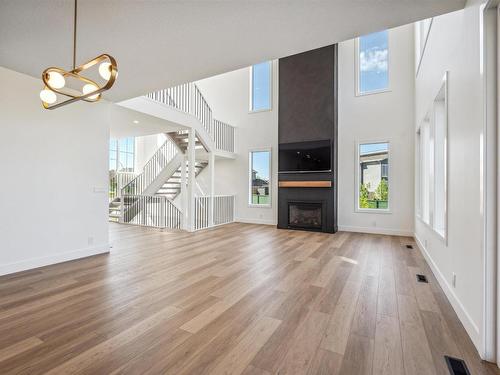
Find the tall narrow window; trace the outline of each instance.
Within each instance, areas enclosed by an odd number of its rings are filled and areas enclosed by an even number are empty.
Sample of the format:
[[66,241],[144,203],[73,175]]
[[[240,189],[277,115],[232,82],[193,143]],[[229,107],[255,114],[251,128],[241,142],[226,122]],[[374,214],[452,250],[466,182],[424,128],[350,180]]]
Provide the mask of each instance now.
[[426,117],[423,122],[420,129],[420,150],[421,178],[420,182],[421,206],[421,218],[425,223],[430,224],[430,197],[431,193],[430,189],[431,159],[431,146],[432,138],[431,140],[430,122],[428,117]]
[[271,99],[271,73],[272,65],[270,61],[254,65],[251,68],[250,85],[251,89],[250,98],[250,110],[251,112],[270,110],[272,106]]
[[124,172],[134,172],[135,154],[135,137],[129,137],[117,140],[115,139],[111,139],[109,145],[109,170]]
[[359,37],[357,40],[357,52],[356,56],[357,64],[357,86],[356,90],[358,95],[387,91],[389,88],[389,54],[388,31],[386,30]]
[[255,151],[250,151],[249,156],[249,204],[253,206],[271,206],[271,150],[257,150]]
[[135,137],[129,137],[125,138],[119,140],[119,169],[124,172],[134,172],[135,152]]
[[357,199],[357,206],[358,210],[389,210],[389,142],[379,142],[377,143],[363,143],[358,145],[358,176]]
[[108,195],[110,201],[116,198],[118,194],[117,175],[116,177],[118,165],[118,141],[115,139],[110,139],[109,146],[109,190]]
[[109,148],[109,170],[112,171],[117,171],[117,167],[118,149],[118,141],[115,139],[110,139]]
[[432,25],[433,19],[429,17],[429,19],[422,20],[415,23],[415,43],[416,55],[415,53],[416,61],[416,72],[418,72],[420,65],[421,59],[423,55],[426,45],[428,36]]
[[447,108],[446,85],[446,75],[440,89],[420,126],[419,132],[420,136],[419,156],[420,172],[419,176],[420,198],[420,218],[424,223],[428,225],[442,238],[446,240],[447,234],[447,132]]
[[446,108],[444,95],[444,85],[434,102],[434,192],[435,196],[434,203],[434,229],[443,237],[445,237],[446,231],[446,150],[447,127],[446,124]]

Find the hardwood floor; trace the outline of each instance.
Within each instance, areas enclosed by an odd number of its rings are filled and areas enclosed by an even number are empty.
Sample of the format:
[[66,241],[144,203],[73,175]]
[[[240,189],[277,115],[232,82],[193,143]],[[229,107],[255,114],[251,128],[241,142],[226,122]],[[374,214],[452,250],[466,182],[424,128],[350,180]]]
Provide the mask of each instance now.
[[[448,374],[443,354],[464,358],[473,374],[499,374],[495,366],[481,362],[471,342],[412,239],[387,236],[349,233],[330,234],[279,230],[269,226],[233,224],[195,233],[165,232],[138,227],[111,224],[112,253],[47,267],[0,278],[0,374],[222,374],[260,375],[265,374]],[[415,273],[425,273],[430,284],[417,284]],[[415,249],[407,250],[405,244],[413,244]]]

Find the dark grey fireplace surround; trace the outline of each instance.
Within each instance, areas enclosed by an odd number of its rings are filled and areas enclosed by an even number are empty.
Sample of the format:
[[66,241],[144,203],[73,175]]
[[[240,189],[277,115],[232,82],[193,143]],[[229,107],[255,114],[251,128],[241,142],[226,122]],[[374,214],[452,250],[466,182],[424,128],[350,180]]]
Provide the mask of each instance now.
[[[295,173],[280,173],[278,181],[331,181],[331,187],[278,187],[278,228],[318,231],[332,233],[337,232],[337,44],[279,59],[279,144],[330,140],[332,149],[331,172]],[[290,221],[290,208],[292,204],[302,205],[299,219],[295,218]],[[320,207],[321,217],[320,223],[309,218],[316,215],[318,211],[312,211],[313,207]]]

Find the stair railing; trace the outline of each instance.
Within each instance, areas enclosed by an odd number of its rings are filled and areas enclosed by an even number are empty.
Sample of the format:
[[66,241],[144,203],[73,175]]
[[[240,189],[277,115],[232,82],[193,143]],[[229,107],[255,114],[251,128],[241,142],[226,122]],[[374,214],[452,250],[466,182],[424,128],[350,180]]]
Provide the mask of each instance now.
[[[214,209],[213,207],[213,226],[215,226],[234,222],[234,195],[216,195],[213,198]],[[211,196],[199,196],[195,198],[194,226],[194,230],[204,229],[210,227],[210,212]]]
[[205,130],[213,139],[212,127],[212,123],[213,119],[212,111],[210,107],[201,92],[196,85],[192,82],[191,86],[193,94],[192,111],[191,113],[202,123]]
[[214,132],[213,139],[215,143],[215,147],[220,150],[231,152],[235,151],[234,145],[235,133],[235,128],[228,124],[216,119],[215,118],[213,122],[214,128]]
[[205,98],[195,83],[187,83],[181,85],[147,94],[146,97],[153,100],[194,116],[200,121],[206,131],[214,141],[216,149],[230,152],[234,152],[234,146],[235,128],[231,125],[215,119],[213,117],[212,111]]
[[178,152],[178,148],[172,140],[168,138],[164,143],[147,162],[143,168],[142,172],[121,188],[121,195],[139,195],[143,193],[146,188],[150,185],[159,174],[176,155]]
[[137,208],[136,212],[131,213],[131,210],[124,210],[123,215],[123,221],[132,224],[151,227],[174,229],[181,229],[182,221],[182,213],[167,197],[161,196],[137,195],[127,195],[124,199]]

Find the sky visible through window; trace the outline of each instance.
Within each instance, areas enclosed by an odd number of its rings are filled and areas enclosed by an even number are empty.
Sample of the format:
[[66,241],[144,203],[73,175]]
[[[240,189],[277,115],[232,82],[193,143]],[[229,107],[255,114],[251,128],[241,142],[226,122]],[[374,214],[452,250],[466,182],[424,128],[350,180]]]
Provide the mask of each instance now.
[[387,89],[389,84],[388,65],[388,31],[386,30],[359,37],[359,93],[365,93]]
[[269,153],[270,152],[266,151],[259,152],[261,151],[257,152],[252,152],[252,166],[253,170],[257,171],[257,176],[262,179],[268,181],[269,179]]
[[378,151],[388,151],[388,143],[371,143],[367,144],[360,144],[360,155],[364,155],[370,153]]
[[122,170],[129,171],[133,171],[134,167],[135,143],[134,137],[129,137],[127,138],[123,138],[119,140],[113,139],[110,140],[109,149],[109,170],[113,170],[117,171]]
[[271,62],[264,62],[259,64],[253,65],[252,70],[252,111],[271,109],[270,98],[270,73],[271,71],[270,66]]

